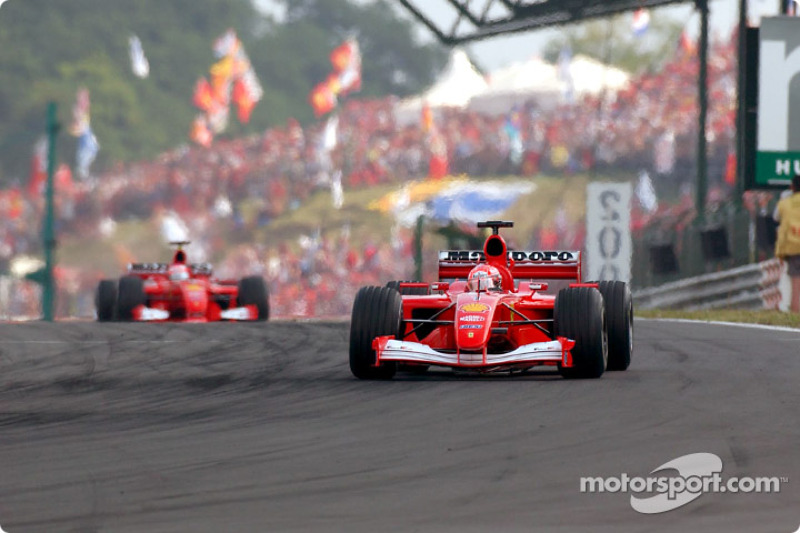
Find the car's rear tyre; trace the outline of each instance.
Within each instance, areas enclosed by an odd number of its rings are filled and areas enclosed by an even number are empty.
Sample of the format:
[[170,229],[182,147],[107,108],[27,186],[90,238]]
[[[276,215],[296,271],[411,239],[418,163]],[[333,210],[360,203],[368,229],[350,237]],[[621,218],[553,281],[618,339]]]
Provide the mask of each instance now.
[[98,322],[114,321],[117,302],[117,282],[114,280],[101,280],[98,285],[97,291],[95,297],[95,303]]
[[556,295],[554,314],[554,325],[555,335],[566,337],[575,341],[575,345],[571,351],[573,366],[568,368],[559,365],[559,372],[565,378],[575,379],[596,378],[600,377],[606,368],[608,357],[608,347],[603,298],[597,289],[586,287],[564,288]]
[[402,298],[397,290],[384,287],[369,286],[362,288],[357,292],[352,310],[351,323],[349,361],[352,374],[359,379],[391,379],[395,374],[397,365],[393,362],[382,363],[379,367],[374,366],[376,359],[376,354],[372,347],[373,339],[380,336],[391,335],[396,337],[400,334],[402,325]]
[[621,281],[598,281],[599,290],[603,297],[605,308],[608,339],[608,358],[607,371],[625,371],[630,364],[633,351],[633,309],[631,292],[627,284]]
[[119,281],[117,304],[117,315],[119,320],[130,321],[134,318],[133,313],[134,309],[140,305],[144,305],[146,300],[143,280],[136,276],[123,276]]
[[429,287],[400,287],[400,283],[412,283],[409,281],[389,281],[385,286],[389,288],[398,291],[402,295],[429,295],[430,291]]
[[258,316],[255,320],[264,321],[268,320],[270,311],[269,304],[268,290],[265,282],[263,278],[259,276],[249,276],[240,280],[238,286],[238,300],[239,306],[254,305],[258,311]]

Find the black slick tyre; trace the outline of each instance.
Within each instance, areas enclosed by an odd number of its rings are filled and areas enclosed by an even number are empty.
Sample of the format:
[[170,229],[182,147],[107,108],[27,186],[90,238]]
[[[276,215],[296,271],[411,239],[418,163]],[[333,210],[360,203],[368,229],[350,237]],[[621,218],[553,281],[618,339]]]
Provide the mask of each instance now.
[[101,280],[98,285],[95,297],[95,303],[97,316],[97,320],[101,322],[105,322],[114,320],[116,311],[117,299],[117,282],[114,280]]
[[607,371],[625,371],[630,364],[633,352],[633,309],[631,292],[627,284],[621,281],[598,281],[600,292],[604,299],[608,337],[608,358]]
[[391,335],[397,337],[400,333],[402,322],[402,299],[400,294],[397,290],[386,287],[369,286],[361,288],[357,293],[353,305],[351,321],[349,360],[351,372],[358,379],[391,379],[395,374],[397,365],[392,362],[383,363],[378,367],[374,366],[376,359],[376,354],[372,347],[373,339],[380,336]]
[[575,345],[571,351],[573,366],[568,368],[559,365],[559,372],[564,378],[573,379],[599,378],[606,369],[608,357],[608,347],[603,298],[597,289],[585,287],[564,288],[558,293],[555,301],[554,318],[555,335],[566,337],[575,341]]
[[266,283],[262,277],[258,276],[249,276],[240,280],[238,286],[238,306],[253,305],[258,309],[258,316],[255,320],[264,321],[268,320],[270,311],[269,304],[268,291]]
[[117,304],[117,315],[119,320],[128,321],[133,320],[133,311],[137,306],[145,304],[145,297],[144,284],[142,279],[136,276],[124,276],[119,281]]

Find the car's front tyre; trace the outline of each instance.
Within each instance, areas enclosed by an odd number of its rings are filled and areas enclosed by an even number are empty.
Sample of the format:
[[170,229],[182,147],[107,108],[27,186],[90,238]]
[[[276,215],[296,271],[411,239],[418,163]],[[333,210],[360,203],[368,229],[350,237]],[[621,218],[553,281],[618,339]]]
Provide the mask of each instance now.
[[133,314],[135,308],[145,304],[146,299],[143,280],[136,276],[128,276],[121,277],[119,283],[117,305],[117,315],[120,321],[131,321],[135,318]]
[[117,282],[114,280],[101,280],[98,285],[95,297],[95,303],[97,316],[97,320],[101,322],[111,321],[115,318],[117,302]]
[[352,374],[359,379],[390,379],[395,375],[397,365],[393,362],[382,363],[379,367],[374,366],[376,361],[376,353],[372,346],[372,342],[376,337],[390,335],[397,337],[401,333],[402,319],[402,299],[400,293],[395,289],[384,287],[368,286],[360,289],[356,295],[352,311],[350,337],[349,361]]
[[238,286],[238,306],[253,305],[258,309],[258,316],[255,320],[264,321],[268,320],[270,311],[268,290],[265,282],[263,278],[259,276],[249,276],[240,280]]

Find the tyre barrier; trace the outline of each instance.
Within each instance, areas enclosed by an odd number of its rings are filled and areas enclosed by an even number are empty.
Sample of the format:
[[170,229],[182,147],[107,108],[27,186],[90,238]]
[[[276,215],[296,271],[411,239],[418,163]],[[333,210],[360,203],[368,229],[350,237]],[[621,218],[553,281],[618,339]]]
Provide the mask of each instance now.
[[641,309],[679,309],[683,310],[730,309],[777,309],[781,301],[781,293],[779,288],[782,266],[777,257],[763,262],[750,264],[724,271],[688,278],[654,287],[633,291],[634,307]]

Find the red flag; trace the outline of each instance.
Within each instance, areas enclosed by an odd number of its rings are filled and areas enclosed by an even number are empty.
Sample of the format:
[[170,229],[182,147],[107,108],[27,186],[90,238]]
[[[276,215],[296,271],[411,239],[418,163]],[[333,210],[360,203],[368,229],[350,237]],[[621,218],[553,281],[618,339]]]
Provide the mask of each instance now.
[[422,128],[423,132],[427,133],[432,131],[434,126],[433,115],[432,111],[429,105],[425,103],[422,108]]
[[200,115],[194,119],[190,133],[190,139],[198,144],[207,148],[211,145],[213,137],[206,120],[204,116]]
[[330,59],[335,71],[340,72],[344,70],[349,66],[353,56],[353,51],[350,40],[348,40],[335,48],[334,48],[330,55]]
[[231,84],[233,77],[233,73],[234,61],[232,57],[226,57],[216,62],[210,69],[209,73],[211,81],[212,96],[216,101],[227,105],[229,101]]
[[682,52],[686,55],[694,55],[696,52],[696,48],[695,43],[688,34],[685,29],[681,32],[680,41],[680,48]]
[[313,90],[310,96],[310,102],[316,116],[319,117],[333,110],[337,104],[336,92],[334,92],[334,86],[331,84],[330,79],[318,84]]
[[196,83],[193,98],[194,105],[200,109],[207,112],[213,107],[214,101],[211,86],[207,80],[202,76]]
[[429,166],[429,178],[437,180],[444,178],[449,172],[449,163],[446,144],[444,138],[434,130],[432,134],[429,138],[430,153]]
[[62,163],[55,172],[54,179],[55,188],[61,193],[71,193],[73,189],[74,184],[72,172],[67,164]]
[[250,116],[256,102],[252,99],[249,91],[243,79],[239,78],[234,82],[232,98],[237,107],[237,115],[241,123],[245,123],[249,122]]
[[14,187],[8,191],[6,199],[8,203],[7,217],[15,220],[21,217],[24,212],[24,204],[22,194],[19,188]]
[[27,193],[32,197],[36,197],[42,195],[47,177],[47,160],[48,143],[44,137],[36,142],[31,162],[31,170],[29,178]]
[[339,82],[340,87],[339,92],[346,93],[352,91],[358,91],[361,87],[361,56],[358,43],[355,39],[350,38],[332,51],[330,58]]
[[736,152],[729,152],[726,162],[725,174],[724,178],[725,182],[731,186],[735,186],[736,182],[737,174],[737,169]]

